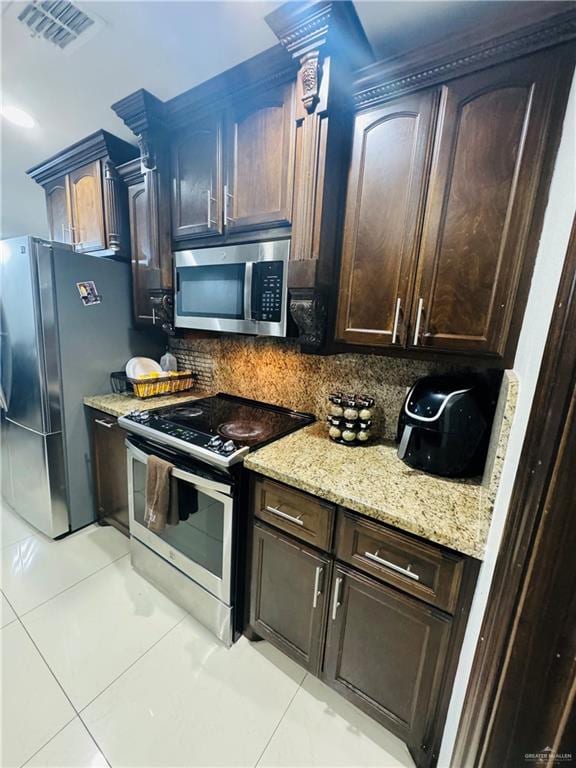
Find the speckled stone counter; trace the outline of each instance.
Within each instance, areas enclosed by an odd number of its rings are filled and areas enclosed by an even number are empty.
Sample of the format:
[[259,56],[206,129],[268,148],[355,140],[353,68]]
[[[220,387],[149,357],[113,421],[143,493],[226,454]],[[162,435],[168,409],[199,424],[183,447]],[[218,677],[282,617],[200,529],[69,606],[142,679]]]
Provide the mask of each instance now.
[[383,443],[359,447],[347,447],[329,441],[324,423],[317,423],[294,433],[249,455],[244,463],[247,468],[358,512],[473,557],[482,559],[517,396],[517,380],[513,374],[506,371],[497,407],[484,478],[457,480],[435,477],[410,468],[398,458],[395,444]]
[[134,410],[145,410],[181,404],[207,396],[206,392],[189,391],[177,394],[154,397],[146,399],[140,399],[130,394],[117,394],[111,393],[103,395],[85,396],[83,400],[84,405],[100,410],[112,416],[120,417]]

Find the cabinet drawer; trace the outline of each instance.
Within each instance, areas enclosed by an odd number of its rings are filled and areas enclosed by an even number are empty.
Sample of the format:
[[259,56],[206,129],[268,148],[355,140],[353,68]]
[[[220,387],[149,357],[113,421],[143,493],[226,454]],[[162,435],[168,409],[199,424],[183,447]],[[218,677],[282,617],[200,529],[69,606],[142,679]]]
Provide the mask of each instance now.
[[465,558],[447,552],[434,545],[421,542],[409,536],[356,516],[341,509],[338,516],[336,543],[336,556],[341,560],[373,576],[450,613],[454,612],[460,588]]
[[287,532],[299,539],[312,544],[321,549],[329,551],[331,547],[335,515],[335,509],[333,505],[281,484],[260,478],[255,481],[254,504],[254,513],[256,517],[279,529]]

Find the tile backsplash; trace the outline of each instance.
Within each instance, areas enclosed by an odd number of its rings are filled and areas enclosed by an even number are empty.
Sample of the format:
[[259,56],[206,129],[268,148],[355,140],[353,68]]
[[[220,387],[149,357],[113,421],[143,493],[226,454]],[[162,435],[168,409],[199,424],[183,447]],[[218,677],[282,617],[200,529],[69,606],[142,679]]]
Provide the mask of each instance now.
[[390,440],[395,437],[398,415],[408,387],[418,378],[433,373],[447,373],[452,367],[429,362],[370,355],[348,354],[329,356],[306,355],[301,353],[297,343],[289,340],[276,340],[261,338],[223,336],[212,339],[172,339],[170,344],[181,368],[191,369],[198,375],[198,389],[223,392],[312,413],[319,419],[325,419],[327,412],[327,398],[330,392],[339,391],[371,395],[376,399],[374,433]]

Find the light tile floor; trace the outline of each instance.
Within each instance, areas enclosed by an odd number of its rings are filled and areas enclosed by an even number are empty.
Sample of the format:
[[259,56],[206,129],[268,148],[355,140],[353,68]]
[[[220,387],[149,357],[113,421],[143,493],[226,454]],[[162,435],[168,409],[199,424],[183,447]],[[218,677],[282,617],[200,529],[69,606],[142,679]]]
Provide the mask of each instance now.
[[121,768],[227,766],[297,767],[315,766],[409,768],[414,765],[404,744],[266,643],[251,644],[244,638],[227,650],[192,618],[131,570],[126,539],[114,529],[92,526],[56,543],[48,540],[5,507],[0,508],[2,528],[0,631],[2,672],[0,765],[4,768],[31,766],[38,768]]

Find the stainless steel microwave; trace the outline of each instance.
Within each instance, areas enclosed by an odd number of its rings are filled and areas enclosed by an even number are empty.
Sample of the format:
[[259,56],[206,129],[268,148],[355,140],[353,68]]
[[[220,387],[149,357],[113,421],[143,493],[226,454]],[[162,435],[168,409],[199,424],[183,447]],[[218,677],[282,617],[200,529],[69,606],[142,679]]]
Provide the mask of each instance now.
[[290,241],[286,240],[179,251],[174,253],[175,284],[174,318],[175,327],[280,337],[286,336],[288,304],[287,276]]

